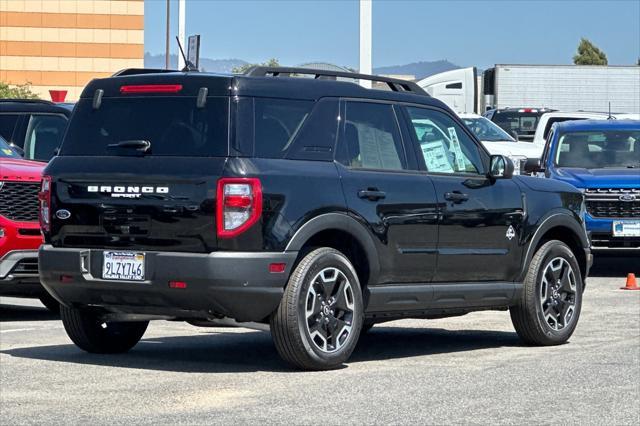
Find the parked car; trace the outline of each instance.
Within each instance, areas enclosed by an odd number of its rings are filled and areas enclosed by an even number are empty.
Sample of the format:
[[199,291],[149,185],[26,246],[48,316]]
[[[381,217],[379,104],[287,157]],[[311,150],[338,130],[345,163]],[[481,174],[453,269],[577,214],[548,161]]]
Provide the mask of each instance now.
[[[362,331],[379,322],[408,317],[437,318],[488,309],[509,309],[516,330],[523,341],[540,346],[564,343],[576,328],[591,257],[585,226],[583,195],[569,184],[513,175],[513,163],[504,156],[491,156],[455,113],[411,82],[349,73],[291,68],[254,68],[245,75],[225,76],[215,74],[129,70],[111,78],[94,80],[82,91],[59,154],[47,165],[41,191],[41,222],[46,241],[39,251],[40,277],[47,290],[62,303],[61,316],[68,336],[82,350],[98,353],[126,352],[142,338],[149,320],[168,319],[200,324],[223,317],[269,324],[275,345],[283,359],[302,369],[334,369],[349,358]],[[390,86],[390,91],[369,89],[338,79],[368,79]],[[315,78],[288,77],[308,74]]]
[[542,167],[535,167],[529,171],[537,172],[539,176],[570,183],[584,192],[586,199],[586,226],[591,235],[592,249],[617,249],[636,250],[640,249],[640,121],[630,120],[607,120],[603,121],[585,120],[557,123],[552,127],[542,159]]
[[73,107],[73,103],[57,104],[43,100],[9,99],[0,99],[0,135],[22,154],[25,159],[47,162],[52,158],[60,144]]
[[549,133],[553,124],[558,122],[584,120],[587,119],[599,120],[616,119],[625,119],[640,120],[640,115],[627,113],[590,112],[581,111],[573,112],[554,111],[554,112],[545,113],[539,118],[534,137],[533,143],[537,145],[544,146],[546,142]]
[[35,297],[39,298],[45,306],[54,311],[59,309],[58,303],[44,289],[39,282],[38,273],[37,250],[43,241],[38,222],[38,193],[40,188],[41,174],[44,167],[42,163],[22,159],[19,153],[0,136],[0,295],[6,296]]
[[494,123],[486,118],[476,114],[459,114],[460,118],[482,143],[491,155],[503,155],[509,157],[514,164],[514,173],[519,174],[524,171],[524,165],[528,159],[539,159],[545,146],[519,142]]
[[539,119],[543,114],[554,110],[543,108],[503,108],[499,109],[491,109],[482,115],[495,123],[507,132],[513,136],[517,136],[517,139],[521,141],[532,142]]

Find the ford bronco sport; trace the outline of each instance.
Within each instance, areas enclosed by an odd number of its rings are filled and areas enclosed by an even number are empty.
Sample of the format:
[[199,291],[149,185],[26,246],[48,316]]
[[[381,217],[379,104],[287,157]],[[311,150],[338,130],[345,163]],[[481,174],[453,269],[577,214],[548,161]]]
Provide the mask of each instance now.
[[[278,354],[299,369],[332,369],[349,359],[361,333],[376,323],[402,318],[437,318],[488,309],[509,310],[517,333],[528,344],[549,345],[564,343],[576,329],[591,256],[584,226],[584,202],[582,193],[565,183],[513,175],[513,165],[506,157],[490,155],[450,109],[411,82],[356,74],[288,68],[254,68],[245,75],[229,76],[193,72],[127,71],[89,83],[78,102],[60,151],[46,169],[40,194],[41,222],[46,240],[39,253],[41,281],[62,304],[61,314],[68,336],[83,350],[96,353],[126,352],[141,339],[150,319],[184,320],[198,325],[220,318],[269,323]],[[391,90],[366,89],[344,79],[373,79]]]

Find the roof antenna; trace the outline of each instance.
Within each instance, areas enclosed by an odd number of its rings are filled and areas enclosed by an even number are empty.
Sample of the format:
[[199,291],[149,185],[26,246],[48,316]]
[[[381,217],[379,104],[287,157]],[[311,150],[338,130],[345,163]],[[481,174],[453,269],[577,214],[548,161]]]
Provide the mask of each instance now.
[[611,103],[609,100],[608,107],[609,105],[608,110],[608,115],[607,119],[610,120],[614,119],[613,118],[611,112]]
[[176,36],[176,40],[182,57],[185,63],[185,67],[181,70],[183,72],[198,71],[197,67],[191,62],[188,60],[184,52],[180,41],[178,36]]

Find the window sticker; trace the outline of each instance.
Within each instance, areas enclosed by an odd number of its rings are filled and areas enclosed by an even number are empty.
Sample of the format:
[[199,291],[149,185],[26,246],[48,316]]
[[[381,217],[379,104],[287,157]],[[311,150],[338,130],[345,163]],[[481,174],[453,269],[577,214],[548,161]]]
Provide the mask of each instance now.
[[455,160],[459,171],[465,171],[466,169],[465,161],[465,157],[462,151],[456,130],[454,127],[448,127],[448,130],[451,142],[451,148],[450,146],[451,151],[455,154]]
[[449,157],[449,153],[446,148],[443,140],[438,140],[434,141],[421,143],[421,147],[427,168],[430,172],[450,173],[454,173]]

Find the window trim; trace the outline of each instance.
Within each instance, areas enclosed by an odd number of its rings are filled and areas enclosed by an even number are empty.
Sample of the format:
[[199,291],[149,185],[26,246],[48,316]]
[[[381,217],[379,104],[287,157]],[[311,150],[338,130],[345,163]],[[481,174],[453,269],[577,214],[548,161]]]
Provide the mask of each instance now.
[[[460,119],[457,115],[449,114],[446,110],[437,107],[408,103],[403,103],[399,105],[402,110],[404,120],[411,131],[410,134],[414,151],[417,158],[418,168],[428,174],[438,176],[453,176],[486,178],[487,173],[489,169],[489,160],[491,156],[485,147],[472,133]],[[441,172],[429,171],[427,167],[420,147],[420,143],[417,139],[409,113],[407,108],[417,108],[430,110],[439,112],[449,117],[458,124],[464,133],[469,137],[479,150],[481,164],[482,170],[479,170],[478,173],[456,172],[451,173]]]
[[[396,110],[397,102],[375,99],[359,98],[339,97],[340,104],[339,108],[340,114],[340,121],[336,148],[335,152],[334,161],[352,172],[364,171],[365,172],[402,173],[414,173],[419,170],[418,165],[413,157],[408,155],[408,147],[401,126],[401,121]],[[369,168],[359,167],[353,167],[347,164],[345,158],[338,158],[345,153],[342,149],[348,149],[344,143],[345,139],[346,116],[346,107],[348,102],[355,103],[359,103],[380,104],[387,105],[391,108],[400,140],[401,155],[403,156],[405,162],[406,168],[400,169]]]

